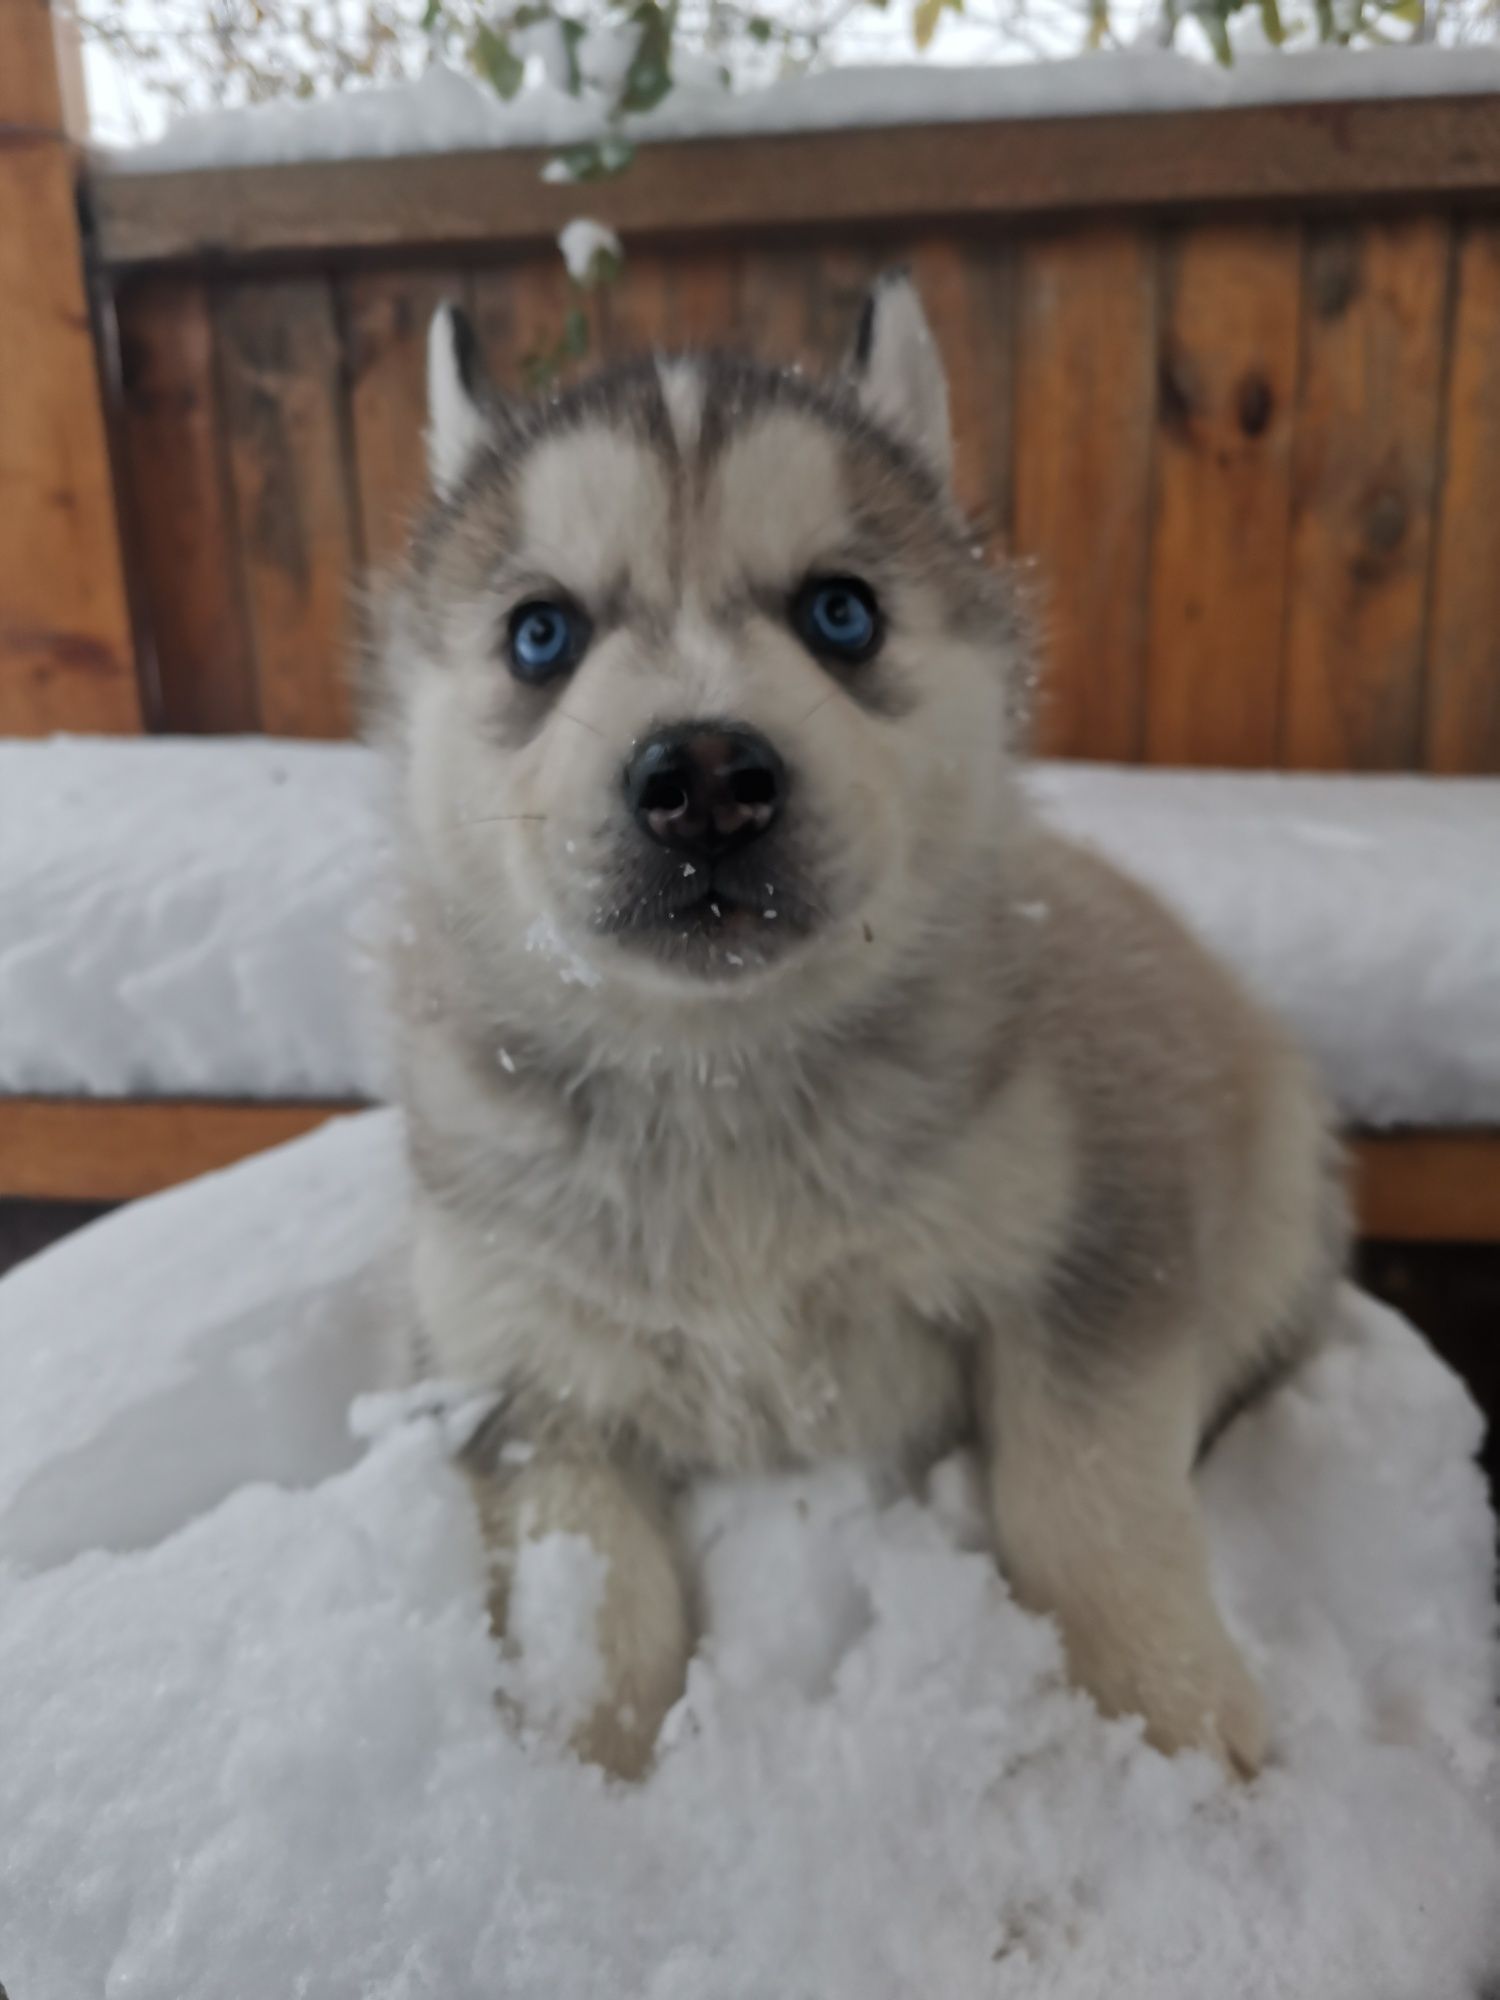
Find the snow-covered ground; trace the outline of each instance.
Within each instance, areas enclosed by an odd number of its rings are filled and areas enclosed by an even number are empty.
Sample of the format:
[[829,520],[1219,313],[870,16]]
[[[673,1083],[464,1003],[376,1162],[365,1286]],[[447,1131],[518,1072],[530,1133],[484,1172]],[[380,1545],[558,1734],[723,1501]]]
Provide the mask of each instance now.
[[[811,130],[1201,108],[1274,102],[1311,102],[1492,92],[1500,88],[1500,49],[1473,46],[1455,49],[1313,50],[1300,54],[1243,55],[1228,68],[1157,49],[1040,62],[955,66],[932,62],[841,67],[738,93],[698,81],[677,87],[650,113],[624,120],[623,130],[636,140],[669,140]],[[460,71],[436,63],[416,82],[308,101],[290,99],[239,109],[184,116],[153,144],[108,153],[118,170],[153,171],[501,147],[565,147],[593,138],[601,130],[599,105],[537,78],[508,103]]]
[[[0,1091],[334,1098],[382,1093],[379,988],[373,969],[387,862],[374,757],[355,746],[179,739],[0,744]],[[1316,1054],[1346,1116],[1362,1124],[1500,1124],[1500,781],[1208,774],[1051,764],[1032,778],[1049,814],[1155,885],[1290,1020]]]
[[[371,1386],[403,1183],[395,1114],[377,1112],[110,1218],[0,1280],[0,1973],[15,2000],[215,2000],[300,1994],[307,2000],[768,2000],[1236,2000],[1474,2000],[1500,1973],[1500,1852],[1489,1516],[1472,1456],[1480,1425],[1466,1394],[1403,1322],[1353,1294],[1324,1357],[1227,1437],[1202,1476],[1220,1590],[1272,1702],[1273,1761],[1252,1787],[1229,1787],[1203,1759],[1163,1760],[1067,1686],[1053,1629],[1015,1607],[977,1540],[961,1465],[949,1465],[927,1499],[877,1491],[857,1469],[698,1493],[685,1514],[701,1577],[707,1628],[648,1781],[620,1789],[506,1722],[492,1700],[502,1667],[484,1626],[482,1552],[438,1422],[363,1403],[361,1454],[344,1421],[351,1397]],[[592,1571],[546,1548],[526,1604],[530,1665],[563,1685],[585,1670]]]

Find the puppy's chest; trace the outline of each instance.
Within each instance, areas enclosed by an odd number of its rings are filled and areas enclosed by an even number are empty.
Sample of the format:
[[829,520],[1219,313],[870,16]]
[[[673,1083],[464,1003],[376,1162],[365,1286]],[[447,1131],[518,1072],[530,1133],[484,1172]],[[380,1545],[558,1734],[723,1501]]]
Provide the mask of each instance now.
[[694,1303],[663,1324],[660,1298],[638,1317],[619,1310],[605,1317],[576,1296],[541,1328],[522,1365],[545,1415],[549,1406],[565,1424],[575,1416],[638,1436],[657,1457],[682,1470],[751,1471],[849,1455],[891,1462],[947,1440],[961,1427],[966,1407],[967,1350],[866,1269],[842,1264],[799,1286],[765,1270],[758,1285],[707,1303]]
[[674,1463],[745,1470],[847,1453],[891,1458],[953,1431],[961,1419],[965,1360],[955,1339],[916,1303],[908,1281],[924,1260],[913,1252],[930,1234],[921,1216],[874,1195],[868,1169],[816,1132],[779,1142],[747,1120],[725,1119],[728,1131],[696,1130],[684,1120],[645,1138],[627,1156],[611,1146],[581,1144],[566,1169],[573,1226],[546,1241],[514,1212],[507,1235],[554,1303],[526,1338],[525,1371],[540,1391],[601,1421],[625,1423]]

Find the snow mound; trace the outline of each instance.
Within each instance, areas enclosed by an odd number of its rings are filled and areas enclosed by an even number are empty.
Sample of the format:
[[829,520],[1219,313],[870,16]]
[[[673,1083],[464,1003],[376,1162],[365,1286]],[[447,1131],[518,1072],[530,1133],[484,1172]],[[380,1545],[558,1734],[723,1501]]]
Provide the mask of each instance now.
[[[0,744],[0,1093],[338,1098],[382,1096],[385,1076],[373,948],[384,922],[388,848],[374,753],[355,747],[258,740],[62,741]],[[1495,856],[1500,853],[1500,780],[1186,772],[1057,763],[1036,767],[1029,780],[1048,816],[1154,886],[1284,1016],[1314,1054],[1345,1118],[1363,1126],[1500,1124],[1500,897],[1495,894]],[[527,939],[568,980],[596,977],[542,920]]]
[[[478,1540],[441,1420],[396,1401],[362,1458],[332,1424],[336,1407],[376,1383],[383,1261],[400,1225],[399,1128],[380,1112],[112,1217],[0,1281],[0,1711],[11,1721],[0,1776],[0,1932],[11,1993],[189,2000],[297,1992],[314,2000],[587,2000],[611,1992],[653,2000],[1115,1999],[1472,2000],[1500,1969],[1490,1518],[1472,1459],[1479,1419],[1462,1389],[1402,1321],[1351,1293],[1327,1353],[1225,1440],[1203,1477],[1220,1590],[1272,1702],[1273,1763],[1256,1785],[1232,1789],[1199,1757],[1166,1762],[1068,1687],[1052,1627],[1017,1609],[976,1540],[963,1463],[949,1462],[926,1500],[885,1491],[859,1470],[705,1489],[685,1509],[707,1626],[649,1780],[620,1788],[501,1719]],[[546,1670],[574,1685],[585,1671],[558,1633],[586,1634],[596,1572],[564,1548],[534,1578]]]
[[[1484,92],[1500,89],[1500,51],[1473,47],[1244,54],[1228,69],[1167,51],[1145,50],[1045,61],[957,66],[934,62],[844,66],[734,94],[710,82],[684,81],[650,112],[623,121],[632,140],[663,140],[938,123],[1196,109],[1278,102],[1328,102]],[[598,107],[540,79],[506,102],[472,78],[439,62],[411,83],[183,116],[156,143],[103,154],[115,171],[166,171],[506,147],[567,147],[599,136]]]

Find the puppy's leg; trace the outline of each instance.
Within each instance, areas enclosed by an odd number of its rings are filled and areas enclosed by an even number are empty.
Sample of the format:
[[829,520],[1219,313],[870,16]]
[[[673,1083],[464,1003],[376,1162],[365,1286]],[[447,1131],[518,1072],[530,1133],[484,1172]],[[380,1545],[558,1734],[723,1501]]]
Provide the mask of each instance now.
[[516,1557],[523,1543],[558,1533],[584,1537],[605,1561],[605,1577],[595,1636],[604,1685],[595,1707],[574,1729],[570,1741],[580,1756],[623,1778],[639,1777],[649,1763],[662,1720],[682,1691],[692,1642],[685,1592],[662,1498],[645,1474],[624,1471],[601,1457],[540,1454],[524,1467],[495,1472],[468,1466],[492,1569],[491,1618],[496,1633],[504,1637]]
[[1065,1381],[1046,1346],[1024,1336],[1012,1345],[997,1337],[986,1354],[982,1395],[989,1459],[989,1485],[1001,1563],[1020,1601],[1058,1620],[1073,1674],[1107,1714],[1141,1713],[1150,1742],[1166,1752],[1201,1746],[1241,1775],[1254,1775],[1264,1755],[1265,1728],[1260,1694],[1224,1627],[1212,1598],[1203,1533],[1191,1477],[1199,1419],[1192,1346],[1183,1340],[1132,1356],[1127,1370]]

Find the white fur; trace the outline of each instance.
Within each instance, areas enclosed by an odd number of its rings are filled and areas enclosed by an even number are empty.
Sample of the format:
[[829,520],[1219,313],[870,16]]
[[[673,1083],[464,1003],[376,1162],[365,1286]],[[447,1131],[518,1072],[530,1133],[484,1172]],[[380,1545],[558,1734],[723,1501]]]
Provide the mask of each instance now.
[[459,487],[488,432],[484,414],[463,381],[454,308],[446,306],[437,309],[429,327],[427,356],[428,368],[428,422],[426,437],[429,471],[434,490],[442,498],[450,495]]
[[872,294],[873,326],[869,351],[860,379],[861,394],[873,415],[912,447],[945,486],[951,475],[951,441],[947,388],[939,352],[916,290],[903,275],[884,280]]

